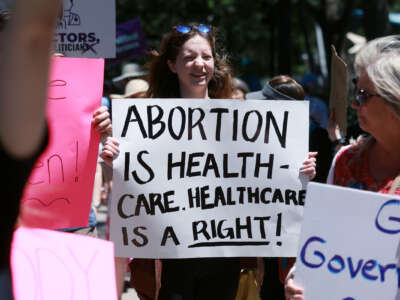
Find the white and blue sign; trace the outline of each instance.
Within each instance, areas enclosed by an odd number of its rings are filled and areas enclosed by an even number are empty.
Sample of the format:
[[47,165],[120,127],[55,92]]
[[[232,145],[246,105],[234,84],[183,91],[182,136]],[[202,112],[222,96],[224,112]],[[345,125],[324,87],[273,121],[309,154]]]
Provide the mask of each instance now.
[[374,300],[378,299],[393,300],[400,300],[400,198],[393,195],[386,195],[347,188],[312,183],[308,185],[304,218],[296,265],[295,281],[305,289],[304,300]]

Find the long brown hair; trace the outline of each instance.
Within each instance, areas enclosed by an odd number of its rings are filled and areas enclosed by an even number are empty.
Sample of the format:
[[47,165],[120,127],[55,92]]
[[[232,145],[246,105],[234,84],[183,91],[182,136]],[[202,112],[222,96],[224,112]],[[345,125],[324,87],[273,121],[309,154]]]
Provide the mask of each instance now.
[[209,32],[205,33],[199,32],[197,28],[199,24],[192,23],[188,25],[191,29],[188,33],[180,33],[174,27],[170,33],[164,36],[158,51],[151,51],[152,59],[148,65],[149,72],[148,75],[149,89],[147,93],[147,97],[160,98],[180,98],[180,94],[179,83],[177,75],[171,71],[168,65],[168,61],[175,62],[177,56],[183,44],[190,39],[197,35],[201,36],[209,42],[214,60],[214,73],[208,85],[208,90],[210,98],[231,98],[232,92],[231,82],[232,78],[231,69],[227,60],[227,55],[221,54],[223,50],[218,47],[218,43],[216,37],[216,29],[212,26]]

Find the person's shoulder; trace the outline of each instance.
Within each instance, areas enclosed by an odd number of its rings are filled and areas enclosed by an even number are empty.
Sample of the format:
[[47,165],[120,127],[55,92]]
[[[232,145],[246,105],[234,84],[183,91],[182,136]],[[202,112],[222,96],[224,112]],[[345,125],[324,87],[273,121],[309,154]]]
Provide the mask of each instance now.
[[356,153],[354,145],[349,145],[341,148],[336,154],[333,160],[329,173],[327,181],[329,184],[343,185],[344,178],[351,175],[352,168],[350,166],[352,159]]
[[357,153],[359,149],[359,146],[357,145],[346,145],[348,146],[343,146],[338,152],[336,155],[335,160],[336,164],[342,163],[347,164],[347,162],[353,158]]
[[262,90],[257,90],[259,91],[250,92],[245,94],[245,99],[248,100],[266,100],[266,98],[263,94]]

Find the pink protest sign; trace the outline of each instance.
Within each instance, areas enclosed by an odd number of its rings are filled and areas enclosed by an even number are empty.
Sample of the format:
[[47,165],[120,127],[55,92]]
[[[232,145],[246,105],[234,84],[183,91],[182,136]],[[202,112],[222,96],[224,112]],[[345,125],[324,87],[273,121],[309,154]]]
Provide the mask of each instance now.
[[87,226],[97,157],[99,144],[99,134],[95,131],[91,122],[94,111],[101,105],[104,68],[104,59],[86,59],[55,57],[52,62],[48,91],[47,116],[49,131],[49,143],[47,148],[38,160],[27,183],[22,200],[22,221],[31,226],[52,229],[72,227]]
[[80,235],[40,229],[18,228],[14,235],[11,259],[14,296],[16,300],[47,300],[54,299],[61,300],[84,299],[90,300],[99,299],[117,300],[115,276],[113,243]]

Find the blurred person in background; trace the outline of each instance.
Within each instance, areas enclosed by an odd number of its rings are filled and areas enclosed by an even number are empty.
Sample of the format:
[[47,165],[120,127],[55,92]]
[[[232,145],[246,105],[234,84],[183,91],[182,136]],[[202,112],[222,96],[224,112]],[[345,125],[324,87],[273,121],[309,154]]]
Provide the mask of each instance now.
[[242,80],[236,77],[234,77],[232,81],[232,99],[237,99],[241,100],[245,99],[245,95],[250,92],[250,90],[247,84]]
[[[261,299],[284,299],[284,291],[283,286],[286,275],[295,262],[295,258],[275,258],[265,257],[263,260],[263,276],[260,294]],[[286,75],[279,75],[274,77],[266,83],[261,91],[246,94],[246,99],[280,100],[303,101],[305,97],[305,92],[302,86],[292,78]],[[316,176],[309,178],[318,181],[325,181],[328,174],[330,164],[332,160],[332,148],[329,140],[327,131],[315,124],[310,119],[309,130],[309,150],[312,158],[316,160]],[[260,270],[260,262],[259,267]]]
[[308,73],[303,76],[301,80],[301,84],[305,92],[305,100],[310,102],[310,118],[314,123],[320,127],[325,128],[327,124],[329,116],[329,110],[325,102],[316,95],[319,89],[318,80],[317,75],[310,73]]
[[133,79],[143,79],[147,76],[147,72],[140,64],[131,62],[127,62],[129,63],[125,63],[122,67],[121,73],[119,76],[112,78],[112,82],[114,86],[118,91],[123,92],[128,82]]

